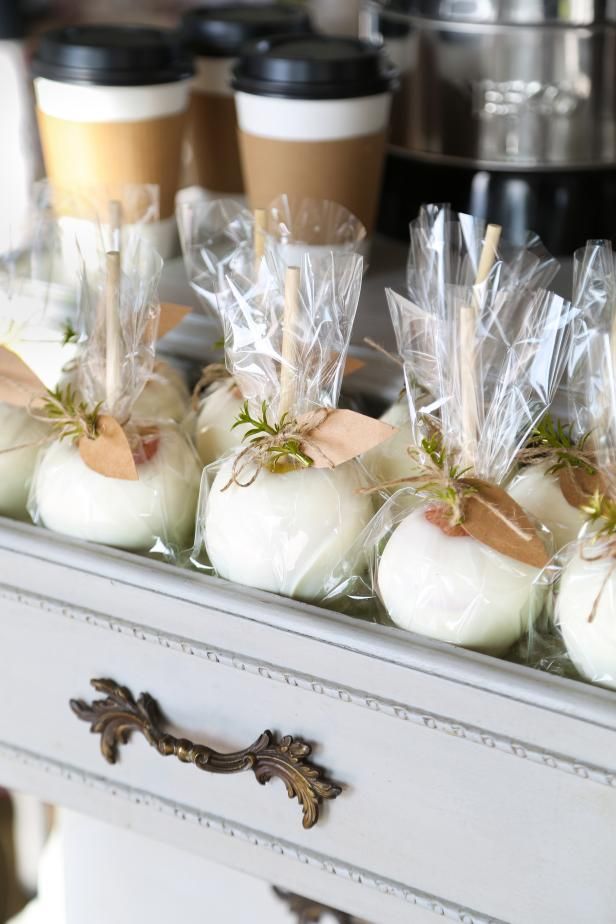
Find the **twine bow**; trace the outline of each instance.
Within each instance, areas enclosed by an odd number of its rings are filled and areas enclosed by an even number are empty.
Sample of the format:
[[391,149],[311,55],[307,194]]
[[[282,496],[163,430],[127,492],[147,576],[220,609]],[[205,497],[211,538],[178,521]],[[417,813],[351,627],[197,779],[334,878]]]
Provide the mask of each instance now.
[[[223,492],[233,485],[240,487],[250,487],[256,480],[262,468],[276,469],[288,464],[306,468],[314,465],[314,460],[308,453],[312,448],[325,458],[329,467],[333,468],[334,464],[311,434],[321,426],[330,415],[331,408],[319,408],[298,419],[284,416],[276,427],[269,426],[269,432],[254,436],[249,444],[235,457],[230,478],[222,489]],[[253,470],[247,480],[242,480],[242,476],[248,468]],[[264,420],[267,426],[267,418],[263,407]],[[243,423],[240,417],[237,423]],[[249,431],[248,436],[255,431]]]
[[[449,464],[440,433],[436,432],[422,440],[421,449],[409,448],[408,455],[421,468],[417,474],[387,482],[362,491],[369,493],[385,488],[407,485],[433,502],[425,514],[431,521],[449,535],[467,535],[501,553],[537,568],[543,567],[547,562],[546,548],[534,525],[515,501],[499,486],[473,476],[468,470]],[[431,508],[436,513],[434,517],[427,516]]]
[[591,449],[586,448],[591,436],[591,432],[586,434],[578,440],[573,437],[572,432],[573,428],[571,424],[565,425],[559,421],[555,422],[548,413],[537,425],[527,446],[523,447],[518,454],[518,460],[523,466],[543,461],[552,462],[551,473],[568,466],[581,468],[589,475],[597,475],[596,460],[596,453]]

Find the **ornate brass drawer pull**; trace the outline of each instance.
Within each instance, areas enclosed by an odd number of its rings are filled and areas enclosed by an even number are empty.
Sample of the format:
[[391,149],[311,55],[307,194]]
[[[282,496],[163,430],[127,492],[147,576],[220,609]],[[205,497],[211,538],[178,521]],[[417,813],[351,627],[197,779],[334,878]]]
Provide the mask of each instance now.
[[258,782],[264,784],[274,777],[280,778],[285,784],[289,798],[297,798],[302,807],[304,828],[312,828],[318,820],[321,800],[335,799],[342,791],[339,787],[322,778],[322,771],[308,762],[312,747],[301,740],[288,735],[278,739],[271,731],[265,731],[250,747],[234,753],[222,754],[202,745],[164,733],[160,727],[162,716],[157,702],[147,693],[142,693],[136,701],[128,689],[109,679],[92,679],[91,684],[97,692],[106,694],[106,698],[88,704],[81,700],[70,700],[70,707],[78,718],[91,724],[91,732],[101,735],[100,747],[103,757],[112,765],[118,760],[119,744],[127,744],[132,731],[141,732],[149,743],[163,756],[176,756],[181,762],[194,764],[198,769],[213,773],[231,774],[252,770]]

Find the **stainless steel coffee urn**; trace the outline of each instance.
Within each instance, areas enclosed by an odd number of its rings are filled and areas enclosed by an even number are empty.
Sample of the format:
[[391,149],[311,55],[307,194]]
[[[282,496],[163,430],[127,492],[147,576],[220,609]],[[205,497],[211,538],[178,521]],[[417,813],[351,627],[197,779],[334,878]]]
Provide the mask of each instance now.
[[384,187],[381,229],[405,238],[408,222],[423,201],[450,201],[454,206],[504,224],[511,237],[520,236],[525,228],[533,227],[555,253],[566,254],[590,237],[612,237],[616,212],[616,0],[366,0],[362,15],[362,31],[375,41],[383,41],[401,72],[401,88],[393,106],[391,142]]

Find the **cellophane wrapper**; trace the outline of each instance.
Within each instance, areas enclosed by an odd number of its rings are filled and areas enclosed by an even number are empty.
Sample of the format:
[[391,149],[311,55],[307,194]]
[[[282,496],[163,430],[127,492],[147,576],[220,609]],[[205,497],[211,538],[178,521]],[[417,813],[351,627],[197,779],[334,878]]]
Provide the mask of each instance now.
[[[64,365],[72,359],[76,346],[65,342],[65,319],[72,305],[72,293],[60,286],[33,276],[31,264],[32,254],[11,253],[0,256],[0,346],[13,352],[25,362],[46,387],[54,387],[61,376]],[[27,519],[27,498],[39,451],[48,434],[48,428],[29,413],[27,405],[34,395],[24,391],[24,406],[16,406],[8,400],[0,399],[0,515],[20,519]],[[3,368],[0,360],[0,392],[3,385],[12,383],[12,370]]]
[[[531,665],[552,672],[616,689],[616,573],[613,536],[600,536],[598,531],[602,521],[594,523],[589,519],[576,540],[560,550],[537,580],[544,589],[549,601],[544,619],[537,626],[519,655]],[[595,453],[607,497],[616,498],[616,370],[614,325],[616,298],[616,278],[614,258],[610,241],[590,241],[574,255],[573,295],[580,312],[577,338],[570,366],[569,411],[577,437],[589,433],[589,446]]]
[[132,420],[126,430],[137,466],[138,481],[129,481],[104,476],[90,469],[81,459],[77,445],[68,440],[56,440],[40,453],[27,506],[32,520],[43,527],[76,539],[91,541],[138,553],[154,555],[168,560],[181,562],[188,558],[194,534],[194,520],[199,490],[201,467],[189,442],[177,426],[169,422]]
[[[448,287],[470,288],[474,285],[479,268],[487,224],[484,220],[467,214],[454,212],[448,204],[431,204],[422,207],[417,218],[410,223],[410,244],[407,263],[407,289],[410,299],[423,308],[441,318],[448,316]],[[546,290],[560,269],[558,262],[547,250],[534,232],[529,231],[522,235],[525,239],[523,244],[515,244],[501,238],[498,247],[498,258],[490,276],[489,288],[509,293],[508,310],[513,315],[517,304],[515,293],[541,288]]]
[[[299,265],[305,253],[317,257],[329,253],[358,253],[363,255],[366,249],[366,229],[359,219],[345,207],[335,201],[285,195],[278,196],[266,209],[266,249],[273,253],[277,262],[284,267]],[[368,265],[364,260],[364,272]]]
[[253,277],[255,264],[254,247],[254,218],[252,213],[234,199],[223,199],[209,200],[200,199],[179,203],[176,214],[185,267],[191,287],[195,293],[204,312],[218,323],[219,315],[217,297],[226,287],[226,276],[238,274],[248,277]]
[[[332,469],[296,468],[275,472],[263,467],[252,484],[244,487],[228,483],[237,452],[204,470],[193,559],[199,567],[208,567],[220,576],[258,588],[313,601],[322,595],[324,581],[336,561],[343,556],[372,516],[372,498],[357,492],[365,483],[362,467],[353,461]],[[245,277],[228,277],[228,289],[219,306],[224,323],[227,364],[254,415],[260,416],[264,405],[271,424],[281,419],[282,378],[294,380],[294,401],[288,409],[290,419],[320,408],[334,408],[338,401],[347,350],[361,286],[362,258],[354,254],[330,254],[318,256],[305,254],[302,261],[298,311],[286,334],[292,338],[293,350],[283,350],[284,289],[274,269],[262,275],[257,285]]]
[[[577,314],[569,302],[545,290],[502,290],[503,268],[499,257],[482,285],[444,285],[438,299],[421,306],[390,290],[386,291],[399,351],[403,361],[415,447],[421,447],[423,438],[437,428],[447,451],[447,467],[469,468],[474,476],[501,486],[505,482],[519,450],[551,402],[567,363]],[[354,547],[354,553],[332,575],[324,603],[386,621],[390,618],[403,629],[500,656],[514,644],[538,616],[543,602],[542,589],[532,585],[538,570],[517,561],[464,534],[448,536],[426,519],[426,511],[436,503],[432,493],[419,490],[416,501],[407,487],[387,501]],[[462,342],[461,310],[473,306],[471,349],[474,386],[471,403],[468,394],[468,339]],[[432,396],[432,402],[418,406],[416,383],[419,379]],[[428,461],[421,449],[415,452],[416,461]],[[538,526],[548,548],[549,535]],[[468,420],[473,424],[469,440]]]
[[361,253],[366,234],[364,226],[348,209],[332,201],[306,198],[295,198],[284,195],[275,199],[264,211],[263,228],[256,229],[255,214],[233,199],[203,200],[181,202],[176,211],[184,260],[190,283],[206,314],[218,318],[219,310],[217,301],[226,288],[228,276],[239,275],[256,280],[262,269],[260,260],[255,257],[255,234],[263,234],[263,251],[269,254],[268,266],[281,276],[288,265],[299,266],[304,255],[309,254],[317,258],[331,252],[338,254],[357,252]]
[[92,278],[83,263],[80,312],[86,334],[80,348],[75,389],[79,400],[91,411],[98,406],[101,413],[110,414],[123,425],[136,462],[138,481],[129,481],[100,474],[88,467],[80,457],[78,446],[69,438],[52,441],[39,457],[28,502],[29,513],[34,522],[65,535],[144,553],[150,553],[177,560],[192,544],[201,468],[190,442],[180,428],[168,421],[137,419],[131,410],[153,371],[159,306],[157,288],[162,266],[161,257],[145,242],[133,237],[122,253],[122,268],[120,306],[121,352],[120,376],[122,387],[110,403],[106,390],[106,337],[100,309],[104,297],[105,275],[96,271]]
[[[156,230],[159,219],[159,187],[153,184],[126,184],[113,195],[104,185],[78,189],[65,188],[45,180],[35,184],[33,192],[34,215],[32,232],[33,250],[38,256],[32,270],[39,278],[50,279],[78,290],[82,263],[90,274],[102,271],[106,251],[129,247],[135,238],[152,238],[151,244],[156,245]],[[119,204],[121,223],[120,242],[113,239],[110,205],[112,198]]]
[[[430,397],[443,392],[438,380],[441,358],[436,355],[434,339],[440,327],[453,314],[452,299],[464,299],[469,292],[473,294],[472,305],[478,308],[477,299],[487,305],[492,314],[485,328],[489,336],[489,325],[506,327],[510,338],[523,321],[525,308],[530,293],[539,288],[546,288],[559,269],[558,263],[547,251],[538,237],[530,231],[522,235],[523,243],[514,244],[504,240],[499,241],[497,259],[488,278],[479,286],[474,285],[479,271],[487,226],[482,219],[454,211],[447,205],[432,204],[422,207],[418,216],[410,225],[410,243],[407,267],[407,288],[409,300],[426,312],[423,335],[426,342],[421,350],[416,348],[415,368],[411,372],[414,389],[430,405]],[[396,472],[405,462],[392,440],[392,447],[398,454],[387,467]],[[486,342],[480,360],[485,365],[491,362]],[[436,423],[440,415],[440,405],[434,401],[433,413]],[[412,403],[414,411],[418,404],[415,398]]]

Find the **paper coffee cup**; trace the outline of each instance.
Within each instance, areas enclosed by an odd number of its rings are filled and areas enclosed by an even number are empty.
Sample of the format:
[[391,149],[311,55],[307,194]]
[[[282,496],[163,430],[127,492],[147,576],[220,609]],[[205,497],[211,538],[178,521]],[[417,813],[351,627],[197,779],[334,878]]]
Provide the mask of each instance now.
[[193,84],[190,103],[188,137],[189,141],[188,164],[191,180],[211,192],[225,196],[241,193],[244,189],[237,136],[237,120],[231,84],[232,72],[238,57],[246,43],[262,37],[278,34],[306,33],[310,31],[310,20],[306,11],[298,6],[285,6],[278,4],[251,6],[235,3],[212,8],[199,8],[185,13],[182,22],[182,40],[195,58],[196,74]]
[[[179,182],[182,143],[192,69],[173,34],[165,30],[139,26],[79,26],[54,30],[43,35],[33,66],[39,126],[47,176],[54,185],[64,189],[82,190],[105,189],[110,198],[121,198],[121,189],[130,184],[156,184],[159,188],[161,221],[173,226],[174,200]],[[124,215],[125,222],[131,223],[131,215]]]
[[370,234],[374,226],[378,204],[392,91],[396,84],[396,71],[378,47],[358,40],[325,36],[272,38],[256,43],[241,58],[234,72],[242,167],[249,201],[253,208],[264,208],[278,195],[330,200],[345,206],[360,219]]

